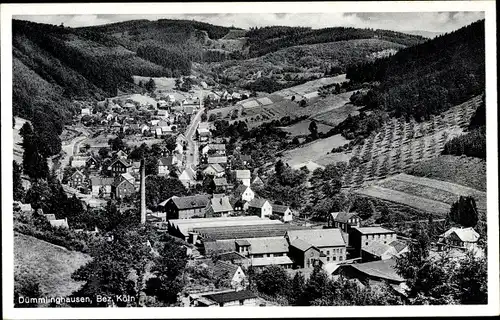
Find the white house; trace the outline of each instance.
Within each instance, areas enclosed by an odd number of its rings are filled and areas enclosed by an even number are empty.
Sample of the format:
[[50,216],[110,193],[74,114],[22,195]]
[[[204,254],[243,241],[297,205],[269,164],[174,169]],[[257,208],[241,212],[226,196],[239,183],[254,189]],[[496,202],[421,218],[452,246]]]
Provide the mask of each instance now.
[[236,197],[244,201],[249,202],[255,198],[255,193],[251,189],[249,186],[241,185],[235,190]]
[[203,170],[203,174],[206,175],[210,175],[216,177],[222,177],[225,175],[225,171],[223,167],[219,164],[215,163],[217,164],[209,164],[206,169]]
[[255,198],[248,202],[248,211],[250,214],[254,214],[259,216],[262,218],[269,217],[272,213],[272,206],[270,202],[268,200],[260,198]]
[[235,170],[236,175],[236,179],[237,181],[241,181],[245,186],[250,186],[250,182],[251,176],[250,170]]
[[292,221],[293,219],[293,215],[291,210],[288,206],[273,204],[272,207],[272,213],[280,216],[282,221],[287,222]]
[[440,236],[439,242],[450,245],[455,246],[466,248],[470,250],[477,250],[477,242],[481,236],[471,227],[467,228],[460,228],[452,227],[447,231]]
[[91,109],[89,108],[83,108],[81,109],[81,113],[82,117],[84,115],[90,115],[91,113]]

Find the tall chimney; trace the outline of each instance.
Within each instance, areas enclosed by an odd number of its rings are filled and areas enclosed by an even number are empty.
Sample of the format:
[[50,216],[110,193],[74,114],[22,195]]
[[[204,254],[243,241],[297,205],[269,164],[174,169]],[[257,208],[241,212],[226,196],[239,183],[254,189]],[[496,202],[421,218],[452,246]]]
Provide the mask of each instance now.
[[140,193],[141,200],[140,198],[141,204],[140,210],[141,212],[141,223],[145,225],[146,219],[146,209],[145,188],[145,163],[144,159],[141,159],[140,166]]

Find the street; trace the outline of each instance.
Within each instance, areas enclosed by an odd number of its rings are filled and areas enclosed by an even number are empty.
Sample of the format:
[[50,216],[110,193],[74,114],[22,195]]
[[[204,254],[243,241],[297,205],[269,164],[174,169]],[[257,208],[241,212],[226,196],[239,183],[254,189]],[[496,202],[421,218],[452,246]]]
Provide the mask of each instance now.
[[204,108],[201,108],[191,122],[187,129],[185,134],[187,142],[186,159],[186,167],[191,166],[192,169],[195,170],[198,163],[198,144],[194,138],[196,130],[201,120],[201,116],[204,112]]

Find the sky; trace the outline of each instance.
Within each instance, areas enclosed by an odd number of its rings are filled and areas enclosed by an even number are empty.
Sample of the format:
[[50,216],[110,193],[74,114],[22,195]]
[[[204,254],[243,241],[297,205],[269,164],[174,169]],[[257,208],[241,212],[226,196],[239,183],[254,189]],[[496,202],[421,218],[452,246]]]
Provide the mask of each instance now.
[[195,20],[229,27],[233,26],[246,29],[253,27],[270,26],[274,25],[301,26],[316,28],[344,26],[348,27],[382,29],[398,31],[425,31],[442,33],[453,31],[480,19],[484,19],[484,12],[460,12],[408,12],[400,13],[390,12],[344,13],[340,12],[330,13],[243,13],[191,14],[172,14],[160,15],[156,14],[126,15],[121,14],[113,15],[106,15],[102,14],[92,15],[33,15],[17,16],[13,18],[57,25],[62,23],[69,27],[77,27],[106,24],[130,20],[143,19],[153,20],[162,19],[180,19]]

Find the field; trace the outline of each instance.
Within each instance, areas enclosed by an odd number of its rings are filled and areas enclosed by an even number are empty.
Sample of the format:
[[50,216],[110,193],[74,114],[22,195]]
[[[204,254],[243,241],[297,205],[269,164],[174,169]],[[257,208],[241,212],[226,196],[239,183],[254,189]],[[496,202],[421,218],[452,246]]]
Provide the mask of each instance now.
[[420,162],[413,167],[405,171],[405,173],[416,176],[426,177],[439,180],[455,183],[482,191],[486,191],[486,161],[481,159],[463,156],[442,155],[433,159]]
[[449,212],[452,204],[457,200],[459,196],[473,196],[476,201],[477,207],[479,211],[486,212],[486,193],[478,190],[452,183],[427,178],[412,176],[404,174],[398,174],[382,180],[371,186],[358,190],[357,193],[362,195],[405,205],[427,212],[445,215]]
[[[309,126],[312,121],[310,120],[305,120],[303,121],[302,121],[287,127],[282,127],[281,129],[289,133],[291,137],[308,135],[310,134],[309,127]],[[319,123],[317,123],[318,131],[319,132],[325,133],[332,129],[333,127]]]
[[[350,115],[354,116],[360,113],[358,111],[361,107],[354,106],[354,105],[350,103],[346,103],[335,108],[319,113],[318,113],[311,117],[313,119],[317,121],[328,125],[335,126],[343,121]],[[323,102],[324,101],[319,101],[318,104]],[[340,101],[337,103],[341,104],[342,102]],[[336,95],[339,96],[341,95]]]
[[14,266],[16,275],[29,275],[36,279],[40,284],[40,289],[43,296],[67,296],[80,287],[82,284],[71,279],[71,274],[81,266],[88,262],[91,258],[87,255],[82,253],[70,251],[66,249],[32,237],[17,233],[14,233]]
[[318,91],[320,87],[327,85],[345,82],[348,81],[345,74],[344,74],[333,77],[328,77],[322,78],[315,80],[309,81],[299,85],[278,91],[273,93],[281,96],[285,98],[288,98],[296,95],[296,99],[306,98],[310,95]]
[[349,188],[359,188],[377,180],[382,179],[389,175],[396,174],[408,170],[422,161],[427,161],[440,156],[446,141],[463,133],[462,128],[468,124],[472,115],[481,101],[481,97],[476,97],[466,102],[450,109],[440,116],[436,116],[427,122],[418,123],[414,121],[406,122],[393,118],[377,133],[364,140],[364,144],[355,146],[350,153],[351,157],[356,157],[358,165],[349,166],[343,177],[343,185]]
[[[295,167],[307,162],[310,161],[323,165],[325,165],[324,159],[329,151],[333,148],[341,146],[349,142],[339,134],[323,139],[319,139],[304,145],[292,150],[286,151],[283,156],[283,161],[289,164],[290,166]],[[339,161],[344,161],[348,160],[348,156],[345,156],[346,159],[342,160],[342,154]]]

